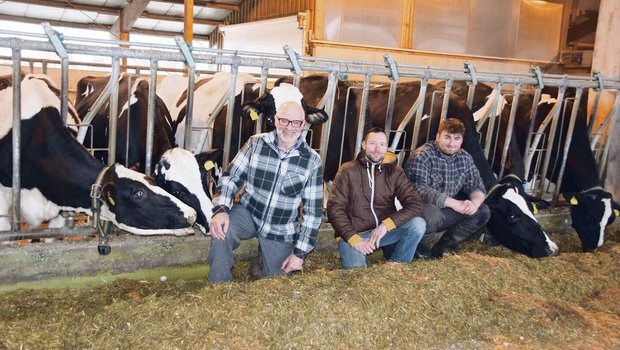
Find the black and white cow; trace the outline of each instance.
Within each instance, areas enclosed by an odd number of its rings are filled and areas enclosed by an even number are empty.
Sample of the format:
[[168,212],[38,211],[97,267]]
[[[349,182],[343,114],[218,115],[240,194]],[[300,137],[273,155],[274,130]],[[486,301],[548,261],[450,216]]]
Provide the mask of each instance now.
[[[26,75],[21,83],[21,157],[20,161],[21,191],[21,217],[34,228],[49,220],[51,228],[63,225],[59,215],[61,210],[72,211],[92,215],[91,186],[99,180],[101,186],[100,217],[122,229],[135,234],[146,235],[164,234],[185,235],[193,232],[192,226],[196,219],[196,212],[162,189],[150,183],[143,175],[117,164],[107,167],[93,157],[74,137],[71,132],[63,123],[59,112],[60,100],[42,79]],[[0,110],[4,111],[0,115],[0,215],[0,230],[10,230],[10,225],[7,218],[11,203],[12,170],[12,115],[13,97],[12,78],[0,76]]]
[[[209,119],[222,99],[227,99],[227,93],[230,87],[231,75],[227,72],[218,72],[213,77],[200,79],[194,83],[194,91],[191,142],[183,147],[197,153],[202,151],[207,129],[212,129],[212,148],[223,149],[226,126],[227,104],[222,108],[209,125]],[[169,110],[176,143],[182,147],[185,142],[187,93],[188,79],[177,75],[169,75],[163,79],[157,87],[157,94]],[[241,106],[245,99],[253,100],[259,96],[255,85],[256,79],[248,73],[238,73],[234,90],[235,96],[235,103],[231,128],[232,132],[231,137],[230,153],[232,158],[255,131],[255,122],[241,118]]]
[[[213,193],[207,184],[216,184],[219,177],[219,168],[217,164],[221,161],[221,150],[211,150],[194,155],[189,151],[177,147],[169,150],[163,154],[154,171],[154,176],[156,184],[183,202],[196,210],[197,214],[196,225],[205,236],[209,231],[209,224],[212,214],[213,205],[211,199],[210,193]],[[213,176],[212,182],[207,180],[209,176]]]
[[[194,155],[180,148],[173,148],[176,142],[173,136],[177,126],[177,121],[171,119],[168,109],[161,98],[156,98],[152,161],[156,163],[153,171],[155,183],[197,211],[197,226],[205,235],[208,231],[208,222],[211,217],[212,206],[206,180],[211,177],[213,181],[217,181],[221,159],[221,151],[212,150]],[[125,74],[120,78],[119,95],[119,115],[117,137],[117,160],[121,162],[125,161],[130,165],[143,164],[146,153],[146,131],[148,108],[148,94],[149,84],[146,79]],[[78,84],[78,109],[82,115],[86,114],[101,93],[110,77],[84,77]],[[109,106],[98,113],[92,123],[95,128],[95,147],[107,147],[107,129],[109,114]],[[127,92],[132,96],[128,103]],[[130,151],[125,155],[125,148]],[[180,91],[184,86],[178,86]],[[126,126],[129,119],[131,124]],[[107,158],[102,156],[102,161]]]
[[[552,255],[559,251],[557,246],[541,227],[542,236],[538,231],[524,228],[509,232],[502,229],[507,221],[516,226],[531,225],[531,221],[538,222],[534,215],[540,209],[547,209],[551,205],[542,199],[528,195],[523,186],[525,175],[522,154],[516,143],[516,137],[512,137],[508,153],[508,160],[505,171],[505,176],[498,182],[497,187],[488,193],[486,203],[491,207],[492,211],[505,211],[507,216],[493,215],[487,224],[489,231],[496,240],[504,246],[532,257],[542,257]],[[484,84],[478,84],[472,103],[473,120],[477,122],[488,112],[493,108],[495,93],[493,88]],[[504,140],[506,128],[503,128],[504,134],[494,138],[491,143],[491,149],[495,151],[487,160],[495,176],[500,173],[502,143],[497,142],[498,137]],[[508,104],[505,98],[499,93],[496,109],[492,114],[496,116],[503,116],[506,123],[510,112],[510,108],[505,108]],[[450,92],[463,102],[467,99],[468,86],[463,82],[455,81]],[[496,190],[503,187],[505,191],[500,195],[509,201],[496,201],[499,194]],[[445,82],[441,82],[435,86],[443,91]],[[486,134],[486,129],[484,126],[481,131],[483,141]],[[511,211],[505,208],[506,204],[512,206]],[[471,124],[472,129],[477,125]]]
[[[116,161],[130,167],[135,167],[143,173],[145,169],[149,85],[149,80],[143,77],[126,74],[122,74],[119,78],[118,110],[116,156]],[[161,99],[156,97],[152,157],[151,170],[164,152],[174,147],[175,143],[171,117],[167,108]],[[103,91],[111,76],[98,77],[86,76],[78,81],[76,96],[76,109],[81,119],[85,117]],[[84,140],[84,146],[99,149],[104,149],[108,147],[108,130],[110,110],[108,100],[105,105],[98,111],[91,123],[93,128],[88,131]],[[108,155],[107,151],[95,150],[95,157],[107,163]],[[89,143],[91,130],[93,134],[93,144]]]
[[[604,234],[606,226],[612,223],[618,215],[618,204],[613,201],[611,194],[602,188],[596,162],[590,146],[587,123],[587,95],[585,92],[581,99],[567,156],[565,170],[561,185],[560,192],[571,204],[570,210],[573,228],[578,232],[584,252],[599,248],[604,242]],[[533,177],[536,167],[531,167],[526,175],[520,155],[528,153],[526,142],[532,119],[531,113],[534,96],[533,90],[525,89],[519,96],[514,127],[514,132],[509,149],[510,155],[506,167],[511,172],[523,172],[522,180],[530,181]],[[551,151],[550,165],[545,176],[548,181],[557,183],[563,154],[575,93],[575,89],[567,89],[564,102],[560,107],[558,128]],[[555,98],[558,94],[558,88],[543,88],[534,123],[534,131],[543,136],[536,148],[546,148],[551,128],[551,122],[544,129],[538,130],[556,102]],[[498,153],[503,149],[507,124],[514,97],[508,94],[505,98],[506,103],[496,124],[501,126],[497,138],[492,144],[494,168],[498,172],[501,157]],[[474,102],[491,93],[492,88],[483,84],[478,84]],[[536,152],[529,163],[536,164],[542,155]],[[458,94],[458,88],[452,91]]]
[[[486,201],[490,208],[494,219],[486,227],[497,236],[505,235],[520,243],[523,248],[513,245],[507,247],[531,256],[548,256],[557,253],[558,248],[548,237],[531,212],[533,208],[530,196],[526,197],[522,188],[509,179],[498,182],[489,165],[479,144],[473,115],[464,103],[452,95],[448,104],[447,116],[460,119],[466,125],[466,133],[462,147],[471,154],[490,194]],[[363,92],[359,84],[339,82],[338,91],[331,123],[330,139],[327,155],[339,154],[342,146],[348,144],[348,153],[343,153],[342,162],[352,159],[358,122],[358,113]],[[405,129],[406,135],[404,149],[414,149],[435,136],[438,127],[442,105],[443,90],[429,85],[426,92],[423,115],[416,145],[411,145],[411,136],[413,132],[413,122],[409,123]],[[363,124],[365,129],[375,126],[384,127],[389,95],[389,86],[371,87],[368,96],[367,115]],[[406,82],[398,84],[396,92],[392,128],[396,129],[412,106],[421,91],[420,82]],[[300,79],[300,89],[304,94],[304,98],[315,102],[322,96],[327,86],[327,76],[310,76]],[[506,223],[519,221],[519,225],[506,225]],[[345,125],[344,139],[342,130]]]

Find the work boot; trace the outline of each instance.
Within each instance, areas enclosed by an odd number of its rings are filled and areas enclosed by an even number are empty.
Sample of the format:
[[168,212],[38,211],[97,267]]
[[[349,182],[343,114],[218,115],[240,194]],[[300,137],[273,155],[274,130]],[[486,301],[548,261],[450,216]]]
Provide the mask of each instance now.
[[262,261],[260,251],[257,256],[252,257],[250,261],[250,266],[249,273],[252,280],[257,280],[263,278],[262,269]]
[[414,257],[414,259],[427,260],[434,258],[431,253],[431,249],[434,243],[438,241],[438,237],[445,231],[439,231],[441,232],[426,233],[418,244]]
[[469,232],[469,231],[462,228],[457,226],[453,227],[444,233],[436,244],[432,247],[431,252],[432,256],[438,258],[451,254],[460,244],[472,236],[473,232]]

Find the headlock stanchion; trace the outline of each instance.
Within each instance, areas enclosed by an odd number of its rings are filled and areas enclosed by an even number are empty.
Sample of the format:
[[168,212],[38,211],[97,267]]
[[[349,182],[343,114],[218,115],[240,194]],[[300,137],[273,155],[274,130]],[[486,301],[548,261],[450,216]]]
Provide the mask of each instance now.
[[110,222],[102,219],[101,216],[101,191],[103,179],[110,166],[105,166],[100,172],[95,183],[91,187],[91,191],[90,195],[92,200],[92,207],[91,207],[93,219],[93,224],[99,235],[98,251],[100,255],[106,255],[111,252],[111,248],[109,244],[109,240]]
[[[239,68],[261,70],[260,91],[266,91],[269,71],[289,70],[294,78],[294,85],[299,86],[302,75],[310,72],[327,74],[329,81],[323,104],[330,115],[338,109],[334,107],[338,91],[338,82],[354,75],[363,78],[363,88],[358,122],[360,127],[368,108],[369,92],[373,78],[390,78],[390,95],[386,115],[388,122],[394,115],[395,93],[400,81],[417,80],[421,82],[420,96],[425,95],[430,81],[446,81],[441,115],[445,116],[449,96],[453,82],[465,82],[469,87],[467,94],[467,105],[471,107],[476,87],[482,83],[495,86],[491,121],[493,122],[501,96],[502,86],[515,86],[513,101],[517,100],[521,91],[534,90],[534,97],[531,112],[535,116],[544,86],[559,88],[558,101],[544,125],[551,124],[553,130],[557,129],[557,116],[563,103],[566,89],[576,90],[595,89],[597,103],[602,90],[617,92],[620,88],[620,80],[604,78],[598,73],[588,77],[545,74],[537,67],[531,71],[522,73],[478,70],[471,62],[465,62],[463,67],[455,68],[425,66],[398,63],[389,55],[385,55],[383,62],[375,62],[306,56],[302,56],[287,46],[279,54],[190,47],[180,37],[176,39],[176,45],[151,44],[92,39],[63,37],[48,25],[44,27],[47,35],[23,33],[0,30],[0,48],[12,49],[14,92],[13,101],[19,101],[19,70],[24,60],[21,55],[22,50],[54,53],[59,57],[63,84],[62,114],[66,119],[66,76],[71,55],[106,57],[111,59],[112,78],[94,107],[102,106],[109,100],[114,107],[118,93],[119,59],[124,58],[150,61],[151,78],[150,83],[155,85],[158,70],[166,63],[183,63],[189,71],[186,133],[191,131],[192,104],[194,89],[194,74],[199,65],[210,67],[225,67],[231,70],[231,85],[226,99],[229,105],[226,121],[225,145],[230,145],[230,137],[236,75]],[[13,103],[14,122],[13,153],[13,203],[19,207],[19,143],[20,103]],[[93,217],[97,218],[95,225],[100,234],[101,250],[106,251],[109,223],[102,222],[97,208],[100,203],[100,188],[93,188]],[[413,123],[414,130],[418,130],[423,116],[425,101],[420,97],[404,118]],[[531,148],[540,141],[532,123],[527,137],[525,160],[527,170],[534,152]],[[620,112],[620,97],[617,97],[613,109],[600,129],[611,129]],[[331,123],[325,123],[323,127],[320,150],[322,156],[326,155]],[[114,160],[115,125],[110,125],[109,160]],[[598,167],[605,167],[610,142],[600,141],[605,147]],[[19,211],[12,211],[12,231],[19,231]],[[396,130],[390,130],[390,124],[386,123],[388,133],[394,133],[394,140],[402,137],[403,124]],[[354,149],[359,150],[363,133],[357,130]],[[548,166],[550,150],[545,150],[544,174]],[[224,167],[231,156],[228,149],[224,149]],[[150,105],[154,104],[155,90],[154,85],[149,100]],[[411,136],[413,146],[417,144],[418,136],[414,131]],[[116,119],[117,108],[111,108],[111,119]],[[488,158],[490,151],[489,146],[485,145],[484,152]],[[83,138],[86,130],[82,127],[78,137]],[[506,149],[502,153],[502,162],[506,161]],[[591,120],[588,126],[592,129],[597,128]],[[46,59],[43,66],[46,70],[50,60]],[[149,119],[152,118],[152,106],[149,106]],[[190,135],[186,134],[185,141],[189,145]],[[553,144],[553,133],[547,144]],[[398,141],[392,142],[392,148],[397,147]],[[511,126],[514,112],[511,110]],[[260,130],[260,124],[254,130]],[[208,134],[208,140],[214,139]]]

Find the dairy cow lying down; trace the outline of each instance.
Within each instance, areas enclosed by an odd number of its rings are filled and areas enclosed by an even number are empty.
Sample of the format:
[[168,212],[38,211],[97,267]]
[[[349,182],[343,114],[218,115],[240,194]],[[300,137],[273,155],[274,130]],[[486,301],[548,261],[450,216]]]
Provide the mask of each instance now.
[[[50,227],[59,227],[63,224],[59,211],[64,210],[92,215],[91,185],[100,179],[101,195],[98,203],[101,211],[101,218],[128,232],[140,235],[172,234],[183,235],[193,233],[192,226],[196,219],[196,211],[151,182],[144,175],[117,164],[107,167],[90,155],[87,151],[73,136],[70,130],[63,124],[59,111],[60,101],[43,80],[31,75],[26,75],[21,82],[21,218],[35,228],[45,221],[50,221]],[[0,230],[10,230],[10,225],[7,216],[11,207],[12,165],[12,118],[13,92],[11,76],[0,77],[0,216]]]

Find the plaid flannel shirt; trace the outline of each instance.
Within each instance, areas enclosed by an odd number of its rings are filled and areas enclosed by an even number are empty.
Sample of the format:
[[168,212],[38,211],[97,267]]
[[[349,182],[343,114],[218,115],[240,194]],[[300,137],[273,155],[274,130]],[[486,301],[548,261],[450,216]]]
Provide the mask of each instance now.
[[[213,212],[227,211],[232,207],[235,194],[245,185],[238,203],[248,209],[252,215],[257,228],[258,235],[268,239],[294,243],[294,254],[303,259],[314,249],[321,220],[322,198],[323,193],[322,180],[322,167],[319,155],[307,145],[304,138],[300,138],[297,144],[287,152],[280,150],[276,143],[276,133],[273,131],[253,136],[246,143],[230,164],[229,169],[223,173],[218,185]],[[302,202],[301,222],[298,221]]]
[[473,191],[479,190],[486,194],[486,192],[482,179],[471,155],[466,151],[462,149],[454,155],[450,156],[443,154],[437,147],[434,141],[429,141],[417,149],[415,151],[405,165],[405,172],[414,185],[419,194],[426,203],[434,204],[441,208],[444,208],[444,203],[447,197],[454,197],[460,192],[469,196]]

